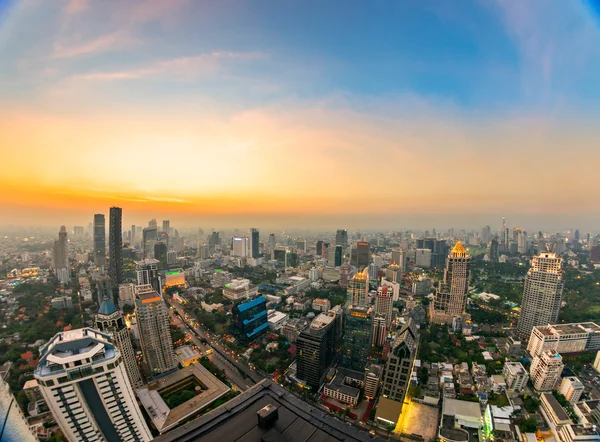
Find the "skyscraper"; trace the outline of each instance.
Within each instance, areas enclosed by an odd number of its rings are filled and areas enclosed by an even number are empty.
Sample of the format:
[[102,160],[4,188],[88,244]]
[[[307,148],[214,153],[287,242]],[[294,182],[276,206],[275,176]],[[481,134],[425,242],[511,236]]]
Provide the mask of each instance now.
[[168,270],[167,249],[167,245],[163,242],[156,242],[154,246],[154,258],[159,261],[158,270]]
[[492,262],[498,262],[499,258],[499,244],[498,237],[494,236],[490,242],[488,253],[489,260]]
[[490,241],[491,237],[491,227],[488,225],[486,225],[482,230],[481,239],[482,243],[486,244]]
[[39,363],[34,373],[42,394],[53,416],[68,442],[87,441],[130,441],[145,442],[153,439],[139,408],[126,372],[121,353],[110,335],[90,328],[84,328],[58,333],[41,350]]
[[412,368],[416,354],[416,333],[411,319],[405,326],[404,326],[391,345],[391,349],[388,356],[385,373],[383,380],[382,396],[398,402],[403,403],[411,378]]
[[110,257],[109,266],[109,275],[111,279],[113,290],[117,291],[115,294],[115,299],[118,295],[118,285],[124,282],[122,248],[123,244],[122,237],[122,209],[118,207],[110,207],[110,213],[109,236],[109,253]]
[[271,252],[271,253],[275,250],[276,244],[276,238],[274,234],[272,232],[269,236],[268,243],[269,249]]
[[434,302],[430,304],[430,315],[432,322],[443,323],[447,323],[451,322],[453,318],[461,316],[465,311],[470,273],[469,267],[470,263],[470,257],[460,241],[457,241],[446,261],[446,266],[443,279],[438,285],[435,296]]
[[323,252],[323,242],[322,240],[318,240],[316,243],[316,255],[318,256],[322,256]]
[[343,229],[339,229],[336,233],[335,245],[337,246],[339,245],[343,247],[343,248],[347,247],[348,243],[348,235],[347,230]]
[[312,321],[310,326],[301,332],[296,341],[297,349],[297,377],[305,382],[311,388],[318,390],[324,378],[327,369],[333,360],[336,349],[336,341],[335,343],[336,329],[335,324],[336,316],[322,313]]
[[136,314],[141,346],[144,360],[153,374],[158,375],[176,369],[177,365],[171,337],[167,307],[161,295],[150,285],[136,286]]
[[255,228],[251,228],[250,233],[250,247],[249,245],[250,251],[250,257],[255,259],[259,257],[259,230]]
[[54,244],[52,260],[53,268],[56,269],[61,269],[68,268],[68,240],[66,227],[63,225],[60,229],[58,236],[58,240]]
[[368,301],[369,281],[368,269],[366,268],[361,272],[357,272],[350,281],[347,290],[346,306],[366,306]]
[[343,261],[343,246],[339,245],[336,245],[334,251],[334,266],[337,267],[341,266]]
[[161,285],[159,279],[159,266],[160,262],[156,259],[147,259],[140,261],[136,261],[136,267],[137,285],[151,285],[154,289],[156,291],[160,293],[161,291]]
[[103,301],[96,316],[95,323],[96,329],[106,333],[110,333],[113,336],[115,344],[121,354],[129,381],[134,390],[142,387],[143,384],[132,343],[130,333],[124,321],[121,313],[110,299],[106,298]]
[[170,233],[170,220],[163,220],[162,225],[162,231],[166,233],[168,236]]
[[154,218],[149,221],[148,227],[153,229],[157,229],[157,222]]
[[101,266],[105,265],[106,261],[106,254],[105,231],[105,218],[104,214],[95,214],[94,217],[93,235],[94,239],[94,259],[96,266]]
[[142,237],[143,257],[146,259],[154,258],[154,246],[158,240],[158,233],[156,228],[147,227],[143,229],[142,233]]
[[232,237],[232,256],[241,257],[246,257],[248,252],[248,238],[244,237]]
[[357,246],[352,248],[350,261],[352,265],[361,268],[369,265],[371,255],[370,250],[370,244],[367,242],[360,241],[355,245]]
[[564,285],[562,270],[562,260],[555,253],[545,251],[533,257],[531,267],[528,271],[525,281],[521,309],[517,326],[518,333],[524,338],[528,338],[534,326],[553,324],[557,322],[561,304]]
[[389,328],[391,325],[393,317],[392,313],[393,311],[393,293],[391,287],[385,286],[379,286],[377,292],[375,300],[375,314],[380,315],[386,318],[386,326]]
[[372,341],[372,329],[373,313],[371,308],[365,306],[361,307],[350,306],[346,311],[342,355],[342,366],[349,369],[359,371],[364,371],[370,354]]
[[404,262],[405,264],[403,250],[400,248],[394,248],[396,249],[392,249],[392,263],[394,263],[398,265],[401,272],[405,271],[404,266]]

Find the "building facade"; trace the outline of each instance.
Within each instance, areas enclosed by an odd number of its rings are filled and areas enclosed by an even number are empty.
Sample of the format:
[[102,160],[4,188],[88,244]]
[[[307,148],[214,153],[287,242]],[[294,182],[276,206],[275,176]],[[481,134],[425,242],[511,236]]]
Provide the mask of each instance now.
[[233,332],[241,341],[245,343],[257,338],[267,330],[269,325],[268,320],[268,316],[266,306],[266,299],[262,296],[257,297],[234,306],[232,310],[232,318],[231,327]]
[[368,301],[369,283],[368,269],[366,268],[361,272],[357,272],[349,282],[347,290],[346,305],[359,307],[366,306]]
[[124,282],[122,250],[123,245],[122,234],[122,209],[118,207],[110,207],[109,224],[109,275],[111,279],[113,290],[116,290],[118,295],[118,285]]
[[94,261],[97,267],[104,266],[106,262],[105,218],[105,214],[94,214],[93,232],[94,252]]
[[346,309],[343,340],[342,359],[342,366],[351,370],[363,372],[367,364],[371,349],[372,341],[372,332],[373,312],[371,308],[364,306],[351,306]]
[[510,391],[521,392],[527,384],[529,379],[529,375],[521,363],[515,362],[505,362],[503,370],[503,376],[506,384],[506,388]]
[[534,326],[544,325],[557,323],[561,304],[564,285],[562,270],[562,259],[552,252],[543,252],[533,258],[532,265],[527,274],[524,285],[523,298],[517,326],[518,333],[523,337],[528,338]]
[[84,328],[56,334],[42,349],[39,364],[34,373],[42,394],[54,418],[69,442],[88,441],[105,441],[109,442],[126,441],[149,441],[153,439],[138,406],[119,351],[110,335],[90,328]]
[[416,347],[417,337],[411,320],[403,328],[392,343],[386,364],[383,380],[382,395],[391,400],[403,403],[405,397],[410,383],[412,370],[416,353]]
[[335,337],[335,317],[322,313],[312,320],[311,325],[302,331],[299,335],[296,341],[297,349],[296,348],[297,377],[313,389],[318,390],[324,378],[326,372],[333,360],[335,353],[336,346]]
[[549,391],[554,389],[560,378],[564,365],[562,361],[562,356],[553,350],[548,350],[537,356],[533,360],[530,367],[530,377],[535,389],[539,391]]
[[584,323],[558,324],[551,325],[536,326],[532,329],[528,344],[527,349],[531,356],[536,356],[547,350],[553,350],[561,354],[577,353],[582,352],[592,352],[600,350],[600,326],[592,322]]

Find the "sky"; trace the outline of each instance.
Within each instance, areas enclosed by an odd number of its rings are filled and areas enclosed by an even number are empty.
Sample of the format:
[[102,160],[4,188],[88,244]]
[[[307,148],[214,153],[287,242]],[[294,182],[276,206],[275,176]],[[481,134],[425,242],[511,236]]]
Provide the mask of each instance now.
[[600,1],[584,0],[465,0],[458,3],[433,0],[329,1],[231,0],[0,0],[0,224],[87,224],[93,212],[107,212],[111,205],[123,207],[127,222],[142,223],[153,217],[166,217],[181,225],[259,226],[413,228],[498,226],[503,215],[520,227],[597,229],[600,224],[600,186],[597,179],[600,150]]

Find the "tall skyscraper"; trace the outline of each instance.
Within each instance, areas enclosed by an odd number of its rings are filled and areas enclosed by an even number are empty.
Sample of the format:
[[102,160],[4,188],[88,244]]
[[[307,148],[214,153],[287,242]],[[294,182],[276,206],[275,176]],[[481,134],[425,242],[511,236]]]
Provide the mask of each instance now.
[[390,287],[386,286],[379,286],[377,292],[375,300],[375,314],[380,315],[386,318],[386,325],[389,330],[392,322],[393,316],[393,292]]
[[490,241],[491,237],[491,227],[488,225],[486,225],[482,230],[481,239],[482,243],[486,244]]
[[490,243],[488,253],[489,260],[492,262],[498,262],[499,258],[499,243],[498,238],[499,237],[495,236],[491,239]]
[[348,233],[346,229],[338,229],[336,233],[335,245],[337,246],[339,245],[343,247],[343,248],[347,247],[348,243]]
[[259,257],[259,230],[253,227],[250,231],[250,254],[249,252],[250,257],[255,259]]
[[167,245],[163,242],[156,242],[154,246],[154,258],[159,261],[158,270],[168,270],[167,249]]
[[376,281],[378,279],[379,275],[379,266],[375,263],[373,262],[369,264],[368,269],[369,279],[372,280]]
[[371,258],[370,245],[368,242],[358,241],[355,248],[354,246],[351,251],[351,264],[357,267],[361,268],[369,265]]
[[136,286],[136,315],[142,351],[145,362],[153,374],[158,375],[176,369],[177,365],[169,327],[169,319],[167,307],[161,295],[150,285]]
[[94,217],[93,235],[94,241],[94,259],[96,266],[104,266],[106,262],[106,253],[105,230],[105,218],[104,214],[95,214]]
[[561,304],[564,285],[562,270],[562,260],[555,253],[545,251],[533,257],[531,267],[528,271],[525,281],[521,309],[517,326],[518,333],[524,338],[528,338],[534,326],[553,324],[557,323]]
[[58,236],[58,240],[54,244],[52,259],[53,269],[61,269],[68,268],[68,240],[66,227],[63,225],[60,229]]
[[244,237],[232,237],[232,256],[241,257],[246,257],[248,252],[248,238]]
[[140,261],[136,261],[136,267],[137,285],[151,285],[154,289],[156,291],[160,293],[161,291],[161,286],[159,278],[159,266],[160,262],[156,259],[147,259]]
[[269,249],[271,252],[271,253],[275,250],[276,244],[276,238],[274,234],[272,232],[269,236],[268,243]]
[[383,381],[382,396],[400,403],[404,401],[410,382],[413,365],[416,354],[416,333],[411,319],[406,325],[405,325],[392,343],[391,347],[387,360],[385,374]]
[[143,229],[142,233],[142,237],[143,257],[146,259],[154,258],[154,246],[158,240],[158,233],[156,228],[147,227]]
[[148,227],[152,229],[156,229],[158,228],[156,219],[151,219],[149,222]]
[[162,225],[162,231],[168,234],[167,235],[171,234],[170,233],[170,220],[163,220]]
[[318,240],[316,243],[316,255],[318,256],[322,256],[323,252],[323,242],[322,240]]
[[136,227],[137,226],[133,225],[131,227],[131,238],[130,238],[132,247],[133,246],[135,246],[137,242],[137,238]]
[[349,369],[364,372],[371,350],[373,313],[371,308],[365,306],[361,307],[350,306],[346,311],[342,355],[342,366]]
[[339,245],[336,245],[334,251],[334,266],[337,267],[341,266],[343,261],[343,246]]
[[470,273],[470,257],[460,241],[457,241],[447,259],[443,280],[438,285],[435,296],[434,302],[430,304],[430,317],[433,322],[442,323],[447,323],[451,322],[453,318],[461,316],[465,311]]
[[297,377],[305,382],[311,388],[318,390],[324,378],[325,374],[335,355],[336,348],[335,335],[336,337],[335,315],[329,315],[322,313],[312,321],[310,326],[301,332],[296,341],[297,349]]
[[39,363],[34,373],[42,394],[53,416],[68,442],[89,441],[132,441],[143,442],[153,440],[137,402],[133,390],[128,378],[122,356],[111,335],[89,328],[84,328],[58,333],[41,349]]
[[366,268],[361,272],[357,272],[350,281],[347,290],[346,306],[366,306],[368,301],[369,281],[368,269]]
[[100,306],[95,322],[96,329],[112,335],[115,344],[121,354],[129,381],[134,390],[142,387],[143,384],[132,343],[130,333],[124,321],[121,313],[110,299],[105,298]]
[[404,265],[405,267],[405,263],[403,251],[401,248],[394,248],[396,249],[392,249],[392,256],[391,256],[393,264],[397,264],[399,266],[399,270],[402,272],[405,270]]
[[122,209],[118,207],[110,207],[110,213],[109,236],[109,253],[110,257],[109,266],[109,275],[111,279],[113,290],[116,291],[114,300],[118,295],[118,285],[124,282],[123,266],[122,249],[123,245],[122,236]]

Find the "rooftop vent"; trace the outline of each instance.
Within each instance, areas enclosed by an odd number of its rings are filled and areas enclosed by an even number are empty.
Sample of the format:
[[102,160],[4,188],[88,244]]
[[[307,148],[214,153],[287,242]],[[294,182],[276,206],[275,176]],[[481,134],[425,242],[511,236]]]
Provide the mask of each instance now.
[[258,424],[260,428],[266,429],[271,427],[278,418],[278,408],[272,404],[268,404],[257,412],[258,420]]

